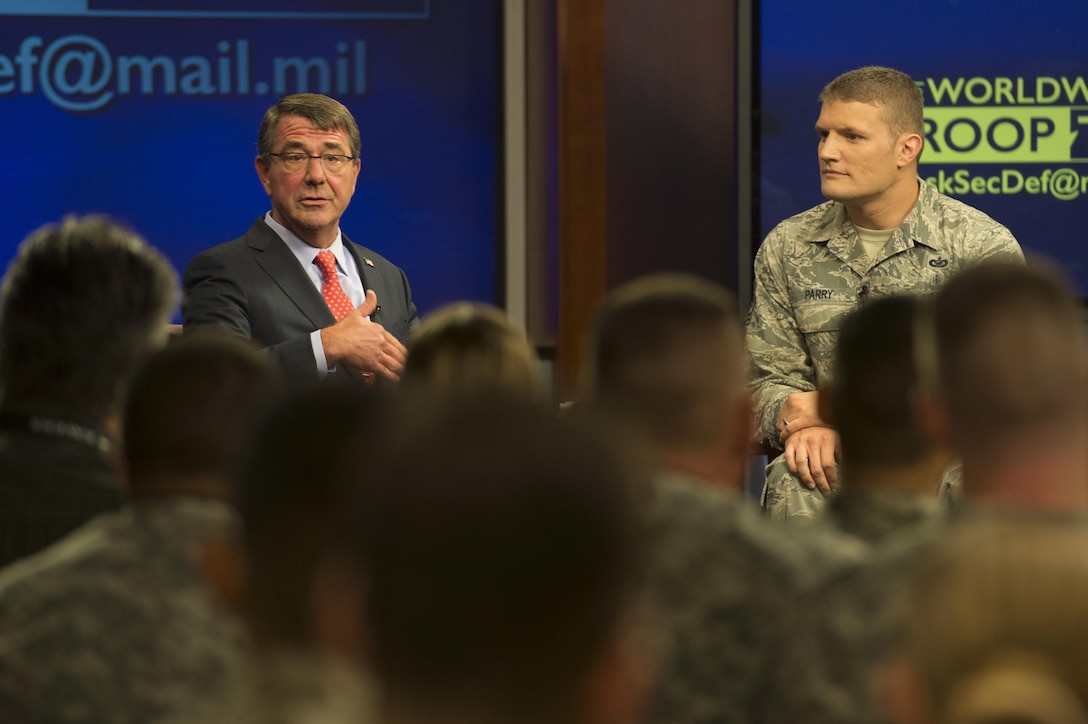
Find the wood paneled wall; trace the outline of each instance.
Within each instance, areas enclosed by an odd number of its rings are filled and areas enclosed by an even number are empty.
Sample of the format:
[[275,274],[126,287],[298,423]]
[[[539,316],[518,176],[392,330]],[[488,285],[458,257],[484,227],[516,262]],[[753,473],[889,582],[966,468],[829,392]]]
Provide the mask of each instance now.
[[736,83],[736,0],[557,0],[557,101],[558,309],[556,389],[561,400],[574,398],[586,326],[602,296],[615,285],[653,271],[686,271],[703,275],[736,290],[738,281]]

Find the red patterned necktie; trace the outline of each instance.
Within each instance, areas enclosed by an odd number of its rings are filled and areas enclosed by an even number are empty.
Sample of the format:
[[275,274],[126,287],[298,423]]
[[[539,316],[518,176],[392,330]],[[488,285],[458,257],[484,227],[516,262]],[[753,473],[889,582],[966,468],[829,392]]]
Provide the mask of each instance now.
[[322,295],[337,322],[341,320],[355,308],[341,286],[338,276],[335,256],[331,251],[323,250],[317,254],[314,261],[320,269],[323,277],[322,288]]

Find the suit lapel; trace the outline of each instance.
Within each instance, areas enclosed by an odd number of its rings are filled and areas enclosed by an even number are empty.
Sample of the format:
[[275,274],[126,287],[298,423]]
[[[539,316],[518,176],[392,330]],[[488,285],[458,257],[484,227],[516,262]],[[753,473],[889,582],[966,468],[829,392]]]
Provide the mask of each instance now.
[[255,260],[290,301],[314,324],[315,328],[323,328],[334,323],[335,319],[321,295],[305,272],[300,266],[298,260],[278,235],[260,219],[249,234],[249,245],[255,252]]
[[377,296],[379,308],[371,317],[371,321],[379,321],[381,313],[380,309],[387,290],[383,286],[382,281],[372,262],[368,262],[364,248],[349,240],[346,235],[342,235],[342,239],[345,248],[353,257],[363,285],[364,290],[373,290]]

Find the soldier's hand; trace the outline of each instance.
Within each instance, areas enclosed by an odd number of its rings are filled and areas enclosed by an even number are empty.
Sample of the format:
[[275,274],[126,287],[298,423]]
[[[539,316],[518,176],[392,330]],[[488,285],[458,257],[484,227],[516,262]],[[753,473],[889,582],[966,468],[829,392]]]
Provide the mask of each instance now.
[[818,392],[814,391],[798,392],[790,394],[782,405],[776,425],[781,440],[784,444],[791,435],[801,430],[817,426],[828,427],[827,423],[821,419],[818,410]]
[[811,426],[791,434],[785,445],[784,457],[789,470],[797,475],[805,486],[810,489],[818,488],[825,495],[838,485],[837,461],[839,456],[839,435],[833,428],[822,426]]

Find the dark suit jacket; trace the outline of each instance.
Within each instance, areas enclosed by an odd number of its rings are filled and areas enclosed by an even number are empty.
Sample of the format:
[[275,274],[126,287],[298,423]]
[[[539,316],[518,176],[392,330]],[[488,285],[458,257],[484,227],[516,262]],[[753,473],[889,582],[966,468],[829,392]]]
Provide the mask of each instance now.
[[[316,380],[316,365],[310,339],[311,332],[333,325],[335,320],[321,295],[288,247],[260,217],[244,236],[206,250],[191,259],[184,276],[183,322],[186,332],[202,326],[219,325],[254,340],[271,353],[290,381]],[[345,235],[342,241],[354,258],[365,288],[374,290],[381,308],[370,317],[404,343],[411,327],[417,320],[417,312],[404,271],[383,257],[349,240]],[[348,379],[362,380],[362,376],[340,364],[336,373]]]
[[0,436],[0,567],[43,549],[98,514],[120,508],[124,501],[122,487],[114,472],[108,455],[94,447],[62,438],[22,431],[1,431]]

